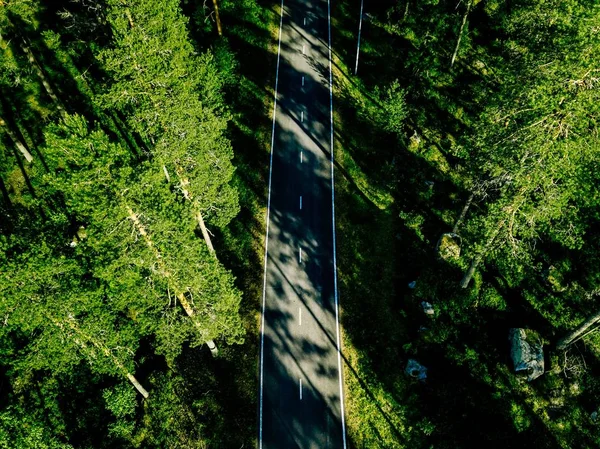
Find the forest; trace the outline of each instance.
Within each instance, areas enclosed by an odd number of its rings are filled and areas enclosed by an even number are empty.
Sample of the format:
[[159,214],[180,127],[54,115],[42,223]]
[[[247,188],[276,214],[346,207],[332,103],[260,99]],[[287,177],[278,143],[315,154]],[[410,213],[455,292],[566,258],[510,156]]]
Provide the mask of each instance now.
[[[0,0],[0,431],[0,449],[141,448],[244,448],[256,446],[260,309],[272,115],[281,2],[268,0]],[[344,384],[348,441],[351,448],[600,448],[600,179],[600,0],[365,0],[359,60],[356,55],[361,0],[331,1],[336,216]],[[510,347],[514,329],[523,329],[543,368],[538,378],[516,373]],[[415,362],[427,375],[417,380],[406,367]]]

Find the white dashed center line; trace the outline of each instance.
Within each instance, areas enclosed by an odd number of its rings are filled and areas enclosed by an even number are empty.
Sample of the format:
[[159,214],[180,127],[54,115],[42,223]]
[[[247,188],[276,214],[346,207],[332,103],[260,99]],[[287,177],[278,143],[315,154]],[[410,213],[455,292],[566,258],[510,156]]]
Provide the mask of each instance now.
[[302,400],[302,380],[300,377],[299,382],[299,392],[300,400]]
[[299,262],[301,265],[302,261],[302,249],[300,246],[299,251]]
[[300,196],[299,205],[300,210],[302,210],[302,203],[303,201],[302,196]]
[[302,76],[302,86],[304,86],[305,82],[305,78],[306,77]]

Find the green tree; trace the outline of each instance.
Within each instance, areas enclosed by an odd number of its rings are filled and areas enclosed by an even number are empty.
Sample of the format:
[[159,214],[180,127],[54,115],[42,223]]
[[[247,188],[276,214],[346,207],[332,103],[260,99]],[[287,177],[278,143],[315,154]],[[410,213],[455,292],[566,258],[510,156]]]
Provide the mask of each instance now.
[[231,146],[225,135],[228,118],[225,111],[221,91],[222,83],[210,52],[197,56],[188,38],[186,22],[179,9],[179,1],[163,0],[159,3],[146,1],[110,2],[108,17],[113,33],[112,48],[99,52],[99,58],[111,76],[111,82],[100,101],[104,107],[119,110],[126,114],[129,126],[146,140],[151,148],[154,164],[180,185],[177,189],[188,200],[192,214],[197,219],[209,248],[213,248],[203,222],[219,227],[225,226],[239,211],[237,193],[230,183],[234,170],[231,160],[233,156]]
[[[180,351],[183,341],[191,339],[198,344],[223,337],[230,342],[239,342],[243,334],[239,313],[240,293],[234,286],[232,276],[206,248],[198,245],[194,232],[193,217],[189,214],[186,202],[178,201],[162,178],[162,171],[152,163],[144,163],[137,167],[142,174],[138,176],[131,168],[132,157],[119,145],[111,143],[105,133],[99,130],[90,131],[85,120],[79,116],[74,116],[47,131],[45,152],[49,165],[55,169],[45,176],[48,191],[61,195],[67,208],[73,214],[75,223],[83,223],[88,237],[74,249],[90,260],[91,270],[98,278],[103,279],[113,292],[115,304],[125,314],[135,316],[144,328],[158,335],[158,347],[172,360]],[[183,321],[168,310],[179,303],[191,320]]]
[[472,139],[471,163],[473,178],[484,184],[486,214],[471,220],[472,230],[481,236],[471,265],[460,285],[465,288],[486,254],[491,254],[498,265],[503,265],[506,273],[518,272],[531,261],[535,242],[545,235],[568,247],[580,247],[585,226],[577,217],[582,198],[581,192],[589,191],[588,168],[600,155],[597,125],[600,114],[597,98],[595,69],[598,65],[599,38],[590,31],[599,25],[598,16],[580,3],[573,2],[571,14],[557,14],[557,21],[549,26],[544,18],[557,13],[546,2],[536,4],[516,5],[506,24],[510,38],[506,44],[507,55],[513,55],[505,68],[506,78],[496,99],[490,102],[477,125],[478,135]]

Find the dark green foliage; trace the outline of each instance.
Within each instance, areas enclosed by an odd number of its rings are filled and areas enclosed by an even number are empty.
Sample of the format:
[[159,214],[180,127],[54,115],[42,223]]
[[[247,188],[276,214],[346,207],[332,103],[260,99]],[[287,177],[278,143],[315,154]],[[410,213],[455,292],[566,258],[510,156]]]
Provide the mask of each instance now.
[[[36,1],[8,1],[2,8],[0,19],[1,137],[0,311],[3,324],[0,329],[0,448],[128,447],[205,447],[206,442],[224,440],[211,414],[218,414],[220,399],[207,383],[191,390],[192,371],[183,372],[179,360],[183,357],[203,359],[194,369],[205,378],[214,377],[228,358],[227,346],[244,342],[245,331],[240,315],[241,293],[232,274],[207,248],[198,232],[194,214],[200,210],[212,231],[224,229],[239,211],[237,187],[233,187],[233,153],[227,129],[231,117],[222,94],[236,67],[234,56],[221,42],[196,54],[177,2],[137,2],[103,5],[85,1],[44,5]],[[147,102],[114,96],[143,88],[152,93]],[[216,340],[224,359],[214,361],[203,345],[208,340]],[[131,377],[150,393],[147,400],[132,386]],[[129,17],[146,26],[128,34]],[[186,200],[183,190],[187,180],[193,201]],[[147,78],[130,69],[143,67]],[[31,153],[33,161],[25,160],[23,149]],[[187,300],[190,310],[184,311],[181,302]]]
[[[337,185],[342,323],[345,330],[347,401],[350,438],[357,447],[597,447],[600,443],[591,413],[597,409],[598,339],[596,330],[564,352],[555,350],[555,342],[598,311],[598,163],[600,159],[598,86],[599,2],[524,2],[473,1],[454,67],[450,62],[468,2],[410,1],[372,3],[366,8],[370,18],[364,22],[358,77],[353,77],[359,4],[342,3],[333,8],[335,64],[338,68],[334,107],[337,111]],[[509,327],[532,328],[540,333],[546,354],[546,375],[528,385],[513,376],[507,337]],[[386,110],[385,96],[375,95],[396,81],[404,94],[405,119],[396,121],[398,136],[387,135],[389,127],[364,110]],[[462,239],[460,259],[436,262],[434,248],[440,235],[453,229],[464,205],[471,205],[455,230]],[[427,365],[430,376],[425,385],[417,385],[402,374],[408,357]],[[482,255],[468,289],[457,285],[475,257]],[[433,303],[435,318],[426,318],[420,301]]]
[[[201,2],[166,0],[42,1],[8,0],[0,8],[0,215],[0,448],[157,448],[250,447],[255,440],[257,329],[256,313],[261,286],[264,218],[279,2],[220,0],[225,38],[217,38],[213,18]],[[600,12],[598,1],[472,1],[427,0],[369,2],[358,77],[352,77],[359,2],[333,2],[337,218],[349,438],[355,447],[415,448],[500,447],[597,447],[600,443],[592,412],[598,410],[600,337],[594,331],[564,353],[553,350],[554,343],[598,311],[600,194],[599,97]],[[512,375],[506,337],[509,326],[535,329],[545,343],[547,373],[529,386]],[[434,248],[440,234],[450,230],[471,193],[474,199],[456,230],[463,242],[459,259],[436,261]],[[402,375],[408,357],[426,364],[430,377],[423,386]],[[210,253],[199,234],[196,213],[201,213],[213,235],[217,257]],[[457,283],[475,257],[481,256],[468,289]],[[203,345],[210,338],[220,345],[220,357],[214,360]],[[129,382],[131,373],[150,394],[145,400]],[[468,12],[455,63],[449,67],[464,16]],[[420,301],[432,302],[436,317],[425,317]],[[192,305],[193,317],[184,313],[178,293]]]

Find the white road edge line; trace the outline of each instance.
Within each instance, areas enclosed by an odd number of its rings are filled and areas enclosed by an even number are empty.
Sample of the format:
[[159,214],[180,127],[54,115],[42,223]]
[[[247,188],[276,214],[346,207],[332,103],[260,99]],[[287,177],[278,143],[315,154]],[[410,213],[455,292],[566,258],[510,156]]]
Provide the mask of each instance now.
[[281,0],[280,22],[279,35],[278,52],[276,70],[272,131],[271,150],[270,154],[269,175],[268,198],[266,224],[264,267],[264,275],[262,305],[261,330],[261,344],[260,367],[260,389],[259,412],[259,449],[262,449],[263,443],[263,400],[264,348],[265,309],[266,297],[266,290],[267,268],[269,231],[270,217],[271,192],[274,142],[275,136],[276,113],[277,107],[278,83],[278,78],[280,62],[281,40],[284,9],[284,0]]
[[340,392],[340,408],[342,424],[343,449],[347,449],[345,422],[344,397],[343,386],[340,339],[339,312],[339,300],[337,284],[336,236],[335,223],[334,163],[334,149],[333,140],[334,136],[333,119],[333,104],[332,81],[331,23],[331,0],[328,0],[328,34],[329,56],[329,79],[330,101],[330,148],[331,170],[331,187],[332,209],[333,256],[334,280],[334,292],[335,306],[338,361],[339,384]]
[[302,380],[303,379],[299,378],[299,395],[301,401],[302,399]]

